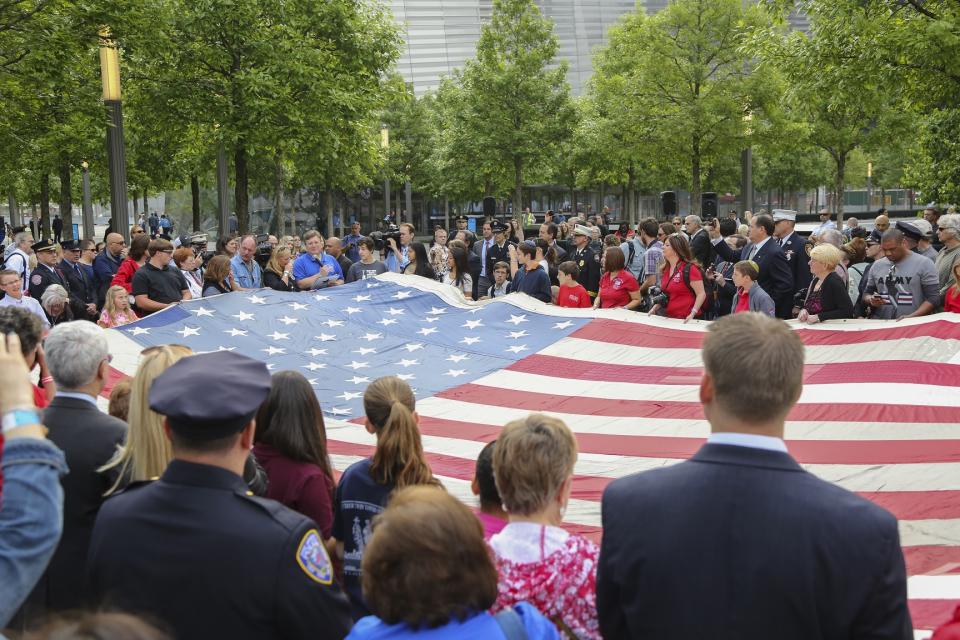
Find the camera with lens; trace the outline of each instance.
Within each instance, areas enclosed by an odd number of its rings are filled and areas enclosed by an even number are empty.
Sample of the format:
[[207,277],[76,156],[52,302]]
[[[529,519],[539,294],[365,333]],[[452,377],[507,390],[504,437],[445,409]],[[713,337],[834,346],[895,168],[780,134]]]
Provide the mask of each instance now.
[[383,237],[383,232],[378,231],[374,231],[366,235],[374,242],[375,250],[378,252],[382,252],[384,248],[385,244]]
[[651,306],[656,305],[666,306],[669,300],[669,295],[658,286],[654,285],[649,288],[650,302]]
[[254,258],[259,265],[264,269],[271,258],[273,247],[269,240],[269,234],[258,234],[256,237],[257,246]]
[[401,245],[400,240],[400,234],[399,227],[394,224],[390,224],[382,235],[382,241],[385,246],[389,247],[389,241],[392,237],[398,249]]

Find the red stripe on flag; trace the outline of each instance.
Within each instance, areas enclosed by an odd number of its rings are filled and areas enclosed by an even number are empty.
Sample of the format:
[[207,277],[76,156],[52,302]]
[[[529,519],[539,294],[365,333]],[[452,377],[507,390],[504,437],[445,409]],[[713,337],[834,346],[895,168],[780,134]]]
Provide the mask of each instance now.
[[[699,402],[689,402],[572,397],[499,388],[494,393],[489,386],[467,384],[437,393],[437,397],[471,403],[520,409],[533,412],[548,411],[600,416],[700,420],[705,418]],[[919,405],[900,405],[832,403],[828,404],[797,404],[788,416],[788,420],[801,421],[948,423],[960,423],[960,407],[946,407]]]
[[[954,462],[960,461],[960,440],[787,440],[790,453],[802,464],[880,464]],[[705,438],[694,438],[576,433],[579,449],[583,453],[645,457],[685,459],[691,457],[704,444]],[[497,426],[426,417],[421,417],[420,428],[422,433],[433,436],[449,437],[482,442],[489,442],[496,438],[501,428]]]
[[933,630],[952,619],[952,615],[959,603],[955,600],[915,600],[911,599],[908,602],[914,629],[925,630]]
[[908,575],[956,575],[960,566],[960,546],[944,546],[924,545],[922,546],[911,546],[903,547],[907,568]]
[[[591,362],[546,355],[535,354],[509,365],[508,370],[547,376],[556,376],[562,371],[562,377],[574,379],[642,384],[682,385],[699,385],[703,371],[703,367],[673,367],[620,365]],[[960,386],[960,365],[909,361],[870,362],[831,363],[805,366],[804,384],[865,383],[882,383],[919,384],[943,386]]]
[[[575,338],[639,347],[699,349],[706,332],[676,329],[604,319],[596,319],[570,335]],[[897,340],[926,337],[938,339],[960,339],[960,324],[943,320],[939,320],[911,326],[897,325],[887,328],[865,329],[853,331],[798,329],[805,346],[837,346],[859,344],[865,342]]]

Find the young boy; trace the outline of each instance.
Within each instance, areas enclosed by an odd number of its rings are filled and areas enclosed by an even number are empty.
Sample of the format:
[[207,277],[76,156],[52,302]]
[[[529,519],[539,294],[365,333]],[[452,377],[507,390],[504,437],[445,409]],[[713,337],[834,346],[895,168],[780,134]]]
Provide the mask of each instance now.
[[557,269],[558,271],[557,275],[559,283],[559,287],[557,297],[557,305],[563,307],[584,308],[588,308],[592,306],[591,300],[585,288],[577,281],[580,271],[576,263],[572,261],[567,261],[560,264]]
[[494,298],[507,295],[508,291],[509,283],[507,279],[510,267],[506,262],[499,261],[494,264],[494,283],[486,292],[486,298]]
[[374,241],[368,237],[363,237],[357,243],[357,247],[360,259],[360,261],[353,263],[349,268],[346,274],[345,281],[347,283],[374,277],[387,271],[385,265],[376,259],[377,255]]

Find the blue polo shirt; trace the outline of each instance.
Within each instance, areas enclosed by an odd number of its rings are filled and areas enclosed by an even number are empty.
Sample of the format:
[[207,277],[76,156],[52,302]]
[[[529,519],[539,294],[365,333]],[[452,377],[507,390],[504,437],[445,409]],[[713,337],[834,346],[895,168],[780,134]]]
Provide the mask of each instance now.
[[[337,260],[328,254],[322,253],[316,257],[309,253],[303,253],[295,259],[293,266],[293,273],[294,277],[298,282],[311,277],[319,273],[323,265],[329,266],[332,270],[327,280],[336,280],[344,278],[343,272]],[[317,288],[316,283],[313,288]],[[319,279],[323,282],[327,281]]]
[[258,289],[263,287],[262,280],[262,269],[255,259],[251,259],[252,267],[252,271],[248,268],[238,253],[230,259],[231,269],[238,286],[245,289]]

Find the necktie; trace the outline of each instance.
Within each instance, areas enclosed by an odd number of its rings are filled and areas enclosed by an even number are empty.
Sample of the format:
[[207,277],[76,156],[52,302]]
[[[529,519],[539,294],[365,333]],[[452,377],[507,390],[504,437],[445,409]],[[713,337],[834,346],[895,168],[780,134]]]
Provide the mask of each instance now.
[[486,276],[486,257],[489,246],[489,240],[485,240],[482,249],[482,254],[481,258],[482,264],[482,271],[481,275]]
[[759,248],[755,244],[751,250],[751,251],[748,259],[752,261],[755,257],[759,250]]

